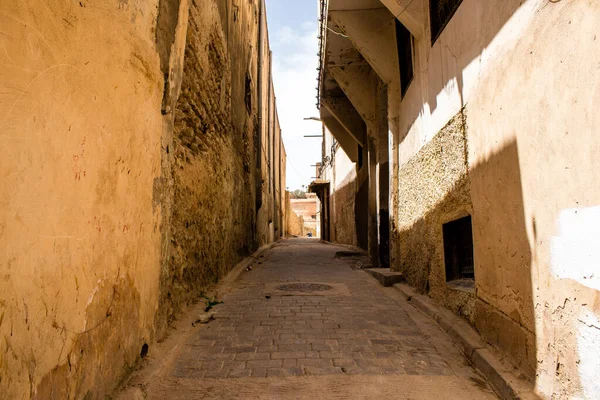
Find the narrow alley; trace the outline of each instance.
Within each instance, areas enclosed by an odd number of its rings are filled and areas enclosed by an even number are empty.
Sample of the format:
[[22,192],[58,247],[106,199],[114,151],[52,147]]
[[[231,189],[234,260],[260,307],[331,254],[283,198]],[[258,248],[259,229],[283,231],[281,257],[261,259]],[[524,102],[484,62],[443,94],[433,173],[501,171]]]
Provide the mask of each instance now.
[[352,268],[353,262],[336,257],[336,252],[348,249],[309,239],[289,239],[275,245],[254,263],[252,271],[245,271],[230,287],[221,289],[228,293],[218,299],[224,303],[214,306],[214,321],[198,326],[183,334],[175,331],[176,338],[159,358],[149,360],[152,366],[141,370],[132,380],[131,387],[121,395],[121,399],[132,398],[137,391],[150,399],[249,398],[263,399],[368,398],[423,399],[491,399],[496,398],[484,378],[473,369],[447,336],[433,321],[416,310],[393,288],[383,288],[366,272]]
[[600,0],[0,0],[0,400],[293,399],[405,399],[600,400],[600,53]]

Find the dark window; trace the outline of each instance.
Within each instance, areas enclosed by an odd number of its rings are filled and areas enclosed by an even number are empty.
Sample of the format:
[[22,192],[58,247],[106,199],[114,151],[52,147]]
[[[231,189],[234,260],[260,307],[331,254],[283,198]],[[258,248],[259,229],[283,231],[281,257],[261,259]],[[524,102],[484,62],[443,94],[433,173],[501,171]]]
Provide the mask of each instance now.
[[363,147],[360,145],[358,145],[358,168],[359,170],[362,168],[363,164]]
[[431,36],[432,44],[435,42],[462,2],[462,0],[430,0],[430,14]]
[[412,49],[413,37],[409,30],[401,23],[396,18],[396,31],[397,47],[399,60],[401,95],[404,96],[409,86],[413,79],[413,55]]
[[446,281],[451,281],[459,279],[475,279],[474,270],[473,241],[471,217],[469,216],[443,225],[444,254],[445,256]]
[[245,103],[247,111],[250,114],[252,111],[252,79],[249,73],[247,71],[245,79]]

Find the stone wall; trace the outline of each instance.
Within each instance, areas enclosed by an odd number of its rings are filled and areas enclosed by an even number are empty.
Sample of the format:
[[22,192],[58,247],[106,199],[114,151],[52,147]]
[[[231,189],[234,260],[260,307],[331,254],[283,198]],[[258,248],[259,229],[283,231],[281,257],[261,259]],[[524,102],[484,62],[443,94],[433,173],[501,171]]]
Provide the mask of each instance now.
[[190,5],[181,94],[174,108],[174,133],[169,155],[174,199],[171,206],[170,240],[166,263],[163,267],[161,307],[166,308],[163,312],[171,318],[179,307],[197,297],[201,291],[218,280],[239,260],[257,246],[253,225],[255,221],[252,171],[254,128],[258,113],[257,104],[246,105],[245,90],[246,76],[251,75],[257,55],[250,52],[258,34],[257,4],[236,9],[236,24],[228,26],[223,23],[231,18],[213,0],[198,0]]
[[288,236],[304,236],[304,222],[303,218],[295,213],[291,206],[290,199],[290,193],[286,191],[286,232]]
[[[281,207],[284,173],[285,154],[276,124],[264,6],[258,1],[222,0],[133,0],[108,3],[25,0],[0,4],[0,123],[6,157],[0,157],[0,175],[6,178],[0,186],[0,356],[0,393],[6,398],[85,399],[105,398],[153,344],[164,335],[169,322],[188,304],[258,246],[278,238],[272,223]],[[279,152],[259,152],[272,142]]]

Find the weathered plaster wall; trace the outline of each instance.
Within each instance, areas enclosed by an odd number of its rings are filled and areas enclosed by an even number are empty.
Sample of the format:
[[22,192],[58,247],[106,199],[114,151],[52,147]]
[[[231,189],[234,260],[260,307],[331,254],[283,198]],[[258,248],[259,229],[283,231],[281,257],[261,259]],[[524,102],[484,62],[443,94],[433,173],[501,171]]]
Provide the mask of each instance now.
[[[270,69],[260,69],[267,78],[258,86],[259,59],[259,46],[268,54],[266,23],[263,19],[263,36],[259,36],[260,2],[200,0],[120,1],[110,3],[30,1],[0,3],[0,135],[5,156],[0,158],[0,175],[4,177],[0,190],[0,397],[56,399],[75,398],[105,398],[139,359],[143,344],[151,345],[164,334],[167,324],[181,309],[261,243],[273,239],[270,211],[281,208],[280,197],[267,194],[281,162],[274,162],[275,153],[259,153],[258,148],[280,140],[279,131],[267,116],[267,104],[275,109],[272,95],[259,104],[258,93],[270,80]],[[285,187],[284,175],[279,177],[281,187]],[[272,164],[271,175],[264,171]]]
[[341,146],[335,142],[331,133],[325,128],[324,142],[325,160],[326,161],[322,170],[321,179],[329,182],[331,218],[330,225],[331,241],[356,246],[357,242],[356,221],[356,205],[357,181],[356,164],[352,162]]
[[280,193],[281,209],[281,236],[282,238],[287,236],[287,225],[288,227],[287,219],[289,203],[289,194],[286,188],[286,167],[287,157],[284,143],[283,139],[280,134],[280,139],[281,151],[279,161],[280,165],[279,176],[280,185],[279,189]]
[[[600,117],[594,111],[600,91],[600,44],[596,28],[600,20],[600,5],[592,0],[552,2],[541,0],[486,1],[464,0],[456,13],[432,47],[427,23],[425,33],[415,41],[415,78],[400,106],[398,153],[400,170],[421,159],[421,151],[434,143],[441,128],[467,104],[468,110],[468,173],[472,203],[477,290],[474,323],[486,339],[509,354],[514,362],[535,374],[538,392],[544,397],[594,397],[600,390],[596,376],[600,366],[598,359],[588,356],[599,352],[600,286],[592,269],[600,260],[596,245],[599,235],[593,221],[597,221],[600,192],[596,191],[599,167],[597,157],[600,141],[596,132]],[[400,183],[397,196],[402,197],[403,188]],[[421,1],[425,11],[429,2]]]
[[173,201],[167,273],[163,275],[163,301],[160,306],[167,308],[166,313],[170,319],[176,310],[198,296],[201,291],[227,273],[236,262],[256,247],[253,228],[255,216],[251,167],[253,156],[253,129],[258,107],[247,107],[245,94],[246,74],[252,75],[256,54],[251,52],[257,36],[256,4],[233,9],[234,17],[212,0],[195,1],[190,6],[181,94],[175,106],[173,143],[170,148],[172,155]]
[[[514,22],[523,28],[520,39],[506,38],[495,43],[497,55],[490,60],[482,78],[481,90],[472,96],[471,105],[482,110],[470,120],[471,128],[481,133],[470,140],[470,161],[475,167],[491,161],[502,168],[503,173],[489,171],[487,182],[500,179],[503,183],[503,204],[485,195],[490,183],[482,185],[483,177],[473,177],[473,212],[490,217],[491,226],[496,225],[496,246],[493,254],[505,254],[501,259],[484,257],[486,241],[476,248],[476,255],[496,274],[495,281],[506,282],[500,288],[490,280],[482,283],[477,292],[486,303],[497,304],[501,315],[510,317],[514,323],[537,337],[527,343],[529,362],[535,362],[538,390],[545,396],[593,398],[600,393],[598,374],[600,362],[593,354],[600,352],[600,280],[595,272],[600,262],[598,247],[600,235],[595,224],[598,219],[600,165],[597,156],[600,149],[600,138],[596,133],[600,118],[594,108],[600,101],[600,45],[597,29],[600,21],[600,3],[593,1],[555,3],[535,2],[521,9]],[[527,101],[508,101],[526,94]],[[508,63],[508,57],[514,60],[534,60]],[[491,121],[509,121],[499,125]]]
[[154,33],[158,2],[118,2],[107,4],[25,1],[0,3],[0,88],[0,131],[4,156],[0,158],[0,272],[0,392],[3,398],[103,398],[138,357],[143,344],[153,339],[153,322],[158,300],[160,253],[160,211],[153,208],[153,180],[160,172],[163,118],[160,112],[164,86]]
[[401,250],[398,255],[398,263],[392,268],[402,271],[409,283],[437,300],[472,322],[474,317],[474,296],[448,288],[446,282],[442,225],[453,220],[472,214],[469,181],[467,173],[467,142],[466,113],[460,112],[428,143],[407,163],[399,171],[399,185],[401,189],[398,194],[398,229],[394,234],[398,239],[398,245]]
[[266,8],[262,7],[257,13],[261,22],[258,35],[261,39],[258,44],[258,63],[260,67],[255,80],[257,85],[256,99],[258,110],[255,135],[256,165],[255,174],[256,202],[257,216],[256,223],[258,231],[257,239],[259,247],[271,242],[275,238],[274,223],[275,211],[272,175],[272,158],[274,129],[276,117],[274,88],[272,78],[272,61],[268,36],[268,26],[266,20]]
[[356,165],[352,163],[341,148],[336,151],[335,165],[333,166],[335,187],[331,192],[331,199],[333,207],[332,213],[333,229],[333,237],[335,242],[357,246],[356,220],[355,216],[356,210],[356,196],[357,192],[356,175]]

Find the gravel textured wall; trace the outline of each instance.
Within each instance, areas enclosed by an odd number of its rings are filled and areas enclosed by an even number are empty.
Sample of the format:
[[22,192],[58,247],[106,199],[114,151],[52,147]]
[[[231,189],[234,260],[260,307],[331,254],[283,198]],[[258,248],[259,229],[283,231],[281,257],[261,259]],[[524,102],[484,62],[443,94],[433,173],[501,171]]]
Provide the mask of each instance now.
[[467,293],[448,289],[446,285],[443,246],[442,224],[471,214],[472,209],[468,179],[466,113],[463,111],[450,120],[448,124],[411,159],[399,169],[399,188],[397,209],[399,213],[398,225],[394,230],[393,234],[399,244],[399,254],[393,268],[404,273],[408,282],[422,292],[427,293],[453,310],[473,322],[474,296]]

